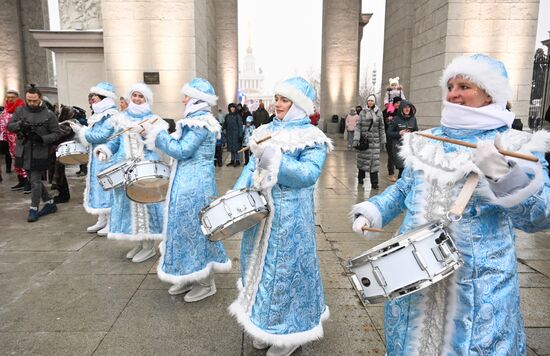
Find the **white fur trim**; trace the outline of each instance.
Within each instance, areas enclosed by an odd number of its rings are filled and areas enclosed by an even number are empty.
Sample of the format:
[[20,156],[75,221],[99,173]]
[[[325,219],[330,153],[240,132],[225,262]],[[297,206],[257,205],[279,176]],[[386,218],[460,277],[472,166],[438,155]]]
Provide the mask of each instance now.
[[184,126],[205,128],[211,132],[215,133],[218,140],[221,136],[221,131],[222,129],[220,124],[214,117],[211,113],[207,113],[209,114],[194,117],[181,119],[176,122],[176,131],[171,134],[173,138],[177,139],[181,138],[182,133],[182,129]]
[[261,125],[260,127],[254,130],[250,138],[258,141],[270,135],[273,137],[265,142],[267,144],[279,147],[285,152],[290,152],[312,146],[326,144],[328,152],[332,152],[333,148],[332,140],[325,135],[317,126],[308,126],[304,128],[287,129],[283,129],[275,131],[271,131],[272,125]]
[[447,85],[449,80],[459,75],[463,76],[477,84],[480,88],[484,89],[487,94],[490,95],[493,101],[503,107],[505,107],[507,102],[512,96],[512,89],[507,78],[503,77],[495,68],[488,63],[480,60],[476,60],[468,56],[462,56],[454,59],[443,72],[440,83],[444,93],[448,92]]
[[200,99],[200,100],[204,101],[210,105],[211,106],[215,106],[217,102],[218,98],[217,96],[211,95],[208,94],[200,91],[192,87],[187,83],[182,87],[181,92],[182,95],[186,95],[192,98]]
[[275,85],[274,94],[281,95],[289,99],[296,105],[305,111],[308,116],[314,113],[314,106],[312,101],[305,94],[295,87],[285,82],[281,82]]
[[161,119],[160,118],[160,122],[153,124],[153,126],[150,131],[146,133],[146,138],[144,139],[144,143],[147,148],[151,150],[152,150],[156,147],[155,142],[157,137],[160,132],[167,131],[169,127],[169,124],[165,121]]
[[173,284],[186,284],[196,282],[204,279],[209,276],[213,273],[218,273],[229,272],[232,267],[232,263],[229,258],[225,263],[213,262],[209,262],[204,269],[185,275],[175,275],[166,273],[161,269],[164,264],[165,246],[165,239],[159,244],[159,249],[161,253],[161,257],[157,266],[157,273],[158,277],[161,281],[166,282]]
[[101,144],[97,146],[96,147],[93,151],[93,155],[96,156],[97,156],[98,153],[101,152],[105,153],[107,156],[107,160],[108,160],[112,157],[113,153],[112,152],[106,144]]
[[136,127],[138,124],[140,122],[147,119],[148,120],[156,119],[161,120],[161,119],[158,115],[152,114],[149,116],[144,116],[143,118],[136,120],[131,120],[126,112],[121,112],[115,115],[110,118],[112,126],[117,130],[122,130],[133,127]]
[[251,322],[242,305],[237,300],[229,306],[228,310],[237,320],[248,334],[253,338],[268,344],[283,347],[301,345],[321,339],[324,335],[322,323],[330,317],[330,312],[328,306],[325,306],[325,310],[322,314],[318,325],[307,331],[300,332],[289,334],[272,334],[263,330]]
[[109,232],[107,236],[108,239],[117,240],[139,241],[146,240],[162,240],[162,234],[139,233],[134,234],[114,233]]
[[[263,168],[257,167],[253,174],[254,187],[263,191],[271,190],[271,188],[277,184],[278,180],[278,175],[283,156],[282,154],[279,154],[270,164],[268,168]],[[258,167],[261,162],[258,162]]]
[[390,85],[396,83],[394,84],[399,84],[399,82],[400,78],[398,77],[394,77],[396,78],[389,78],[389,83]]
[[138,92],[144,95],[148,104],[151,106],[153,105],[154,97],[151,88],[144,83],[140,82],[133,84],[130,88],[128,92],[127,98],[130,102],[132,95],[133,92]]
[[[110,213],[110,208],[93,208],[89,206],[88,201],[88,193],[91,182],[90,181],[90,174],[86,174],[86,183],[83,195],[83,206],[86,212],[93,215],[108,214]],[[92,172],[91,169],[91,161],[98,158],[93,155],[93,149],[90,146],[89,151],[90,157],[88,161],[87,166],[88,172]]]
[[370,227],[377,228],[383,228],[382,221],[382,217],[380,212],[376,205],[368,201],[364,201],[364,202],[357,204],[353,206],[350,215],[353,220],[359,215],[364,216],[369,222]]
[[86,147],[91,147],[90,143],[87,140],[85,136],[86,133],[89,129],[89,127],[83,126],[78,130],[76,137],[77,141],[78,141],[83,145]]
[[114,108],[110,108],[100,113],[95,113],[89,117],[88,122],[88,127],[90,128],[94,126],[94,124],[100,121],[106,116],[110,117],[119,114],[118,110]]
[[109,97],[114,100],[118,100],[116,93],[108,91],[98,87],[94,86],[90,89],[89,93],[92,93],[101,95],[107,97]]

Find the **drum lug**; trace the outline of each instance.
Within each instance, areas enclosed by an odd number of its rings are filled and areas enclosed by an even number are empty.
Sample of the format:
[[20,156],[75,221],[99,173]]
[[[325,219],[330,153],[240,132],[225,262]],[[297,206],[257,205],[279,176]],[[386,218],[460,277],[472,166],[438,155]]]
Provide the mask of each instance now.
[[427,271],[427,266],[425,262],[422,257],[418,254],[416,250],[412,250],[413,257],[414,257],[416,261],[419,266],[423,271]]
[[211,229],[212,226],[207,216],[206,216],[204,217],[203,218],[203,224],[206,225],[207,228],[210,229]]
[[443,242],[434,247],[431,248],[433,254],[438,262],[445,262],[451,254],[451,252],[449,248],[445,242]]
[[221,202],[223,206],[225,211],[228,215],[231,219],[232,218],[232,214],[230,209],[229,208],[225,203],[225,200],[223,199],[222,198]]
[[373,268],[373,272],[376,279],[378,283],[381,287],[386,287],[387,285],[387,283],[382,273],[378,267],[379,266],[374,266]]

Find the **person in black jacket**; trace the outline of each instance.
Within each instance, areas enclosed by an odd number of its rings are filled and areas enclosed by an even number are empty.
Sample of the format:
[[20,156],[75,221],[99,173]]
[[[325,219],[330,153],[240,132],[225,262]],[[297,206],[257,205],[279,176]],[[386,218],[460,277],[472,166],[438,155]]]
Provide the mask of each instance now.
[[397,114],[392,121],[388,130],[388,139],[391,140],[390,144],[392,145],[391,152],[393,161],[398,171],[398,178],[401,177],[404,167],[404,161],[399,154],[403,135],[416,131],[418,131],[417,121],[415,116],[416,112],[415,106],[406,100],[402,100],[399,107]]

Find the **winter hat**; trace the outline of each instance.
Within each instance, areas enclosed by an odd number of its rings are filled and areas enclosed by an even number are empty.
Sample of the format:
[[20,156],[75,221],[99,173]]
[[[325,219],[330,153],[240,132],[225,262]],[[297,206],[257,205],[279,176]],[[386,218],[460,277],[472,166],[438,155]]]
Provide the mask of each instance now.
[[210,82],[202,78],[198,77],[187,83],[182,87],[181,92],[182,95],[186,95],[192,98],[198,99],[204,101],[212,106],[216,105],[218,97],[216,95],[213,87]]
[[249,116],[246,118],[246,122],[251,123],[253,122],[253,117],[251,116]]
[[20,96],[18,91],[13,89],[9,89],[11,90],[7,90],[6,94],[15,94],[16,96]]
[[315,89],[304,79],[300,77],[292,77],[275,85],[274,94],[281,95],[291,100],[294,104],[310,115],[314,113],[314,107],[313,103],[316,97]]
[[398,102],[402,101],[402,98],[399,96],[397,96],[393,98],[392,103],[395,104]]
[[473,82],[485,91],[492,98],[493,102],[505,109],[507,101],[512,97],[512,89],[509,83],[508,76],[505,66],[502,62],[486,55],[480,54],[476,54],[471,56],[463,56],[455,58],[447,67],[444,71],[440,82],[444,93],[448,91],[447,85],[449,80],[457,76],[461,76]]
[[153,93],[151,89],[144,83],[140,82],[133,84],[130,88],[127,96],[128,100],[131,100],[132,94],[134,92],[138,92],[142,94],[146,99],[146,101],[151,107],[153,104]]
[[367,101],[371,100],[375,102],[376,104],[376,98],[374,94],[370,94],[367,98]]
[[396,78],[389,78],[389,84],[391,85],[395,83],[395,84],[399,85],[399,80],[400,78],[398,77],[394,77]]
[[108,82],[101,82],[95,85],[96,86],[91,87],[89,93],[97,94],[106,97],[108,97],[114,100],[117,100],[118,98],[115,92],[115,88],[114,88],[113,84],[112,84]]

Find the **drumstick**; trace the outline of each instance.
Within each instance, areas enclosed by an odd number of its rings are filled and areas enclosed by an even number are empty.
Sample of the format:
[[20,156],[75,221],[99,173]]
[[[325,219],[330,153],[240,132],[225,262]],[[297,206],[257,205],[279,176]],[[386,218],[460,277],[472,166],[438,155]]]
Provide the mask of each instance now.
[[[273,136],[269,135],[255,142],[258,144],[259,144],[268,140],[272,138],[272,137]],[[250,149],[250,146],[246,146],[244,147],[237,152],[240,153],[241,153],[246,151]]]
[[367,226],[369,225],[366,225],[362,227],[362,231],[375,232],[379,232],[383,233],[384,231],[384,230],[376,228],[371,228]]
[[[130,127],[128,128],[123,130],[107,138],[107,140],[110,140],[128,131],[129,131],[135,127]],[[148,121],[149,121],[149,119],[145,119],[143,120],[136,125],[138,126]],[[156,118],[150,123],[152,123],[156,122],[158,118]]]
[[[475,144],[463,141],[452,139],[436,136],[430,134],[418,132],[415,132],[415,134],[428,138],[458,145],[473,148],[477,148],[477,145]],[[498,152],[505,156],[508,156],[529,161],[535,162],[539,161],[537,157],[531,155],[518,153],[505,150],[501,149],[497,147]]]

